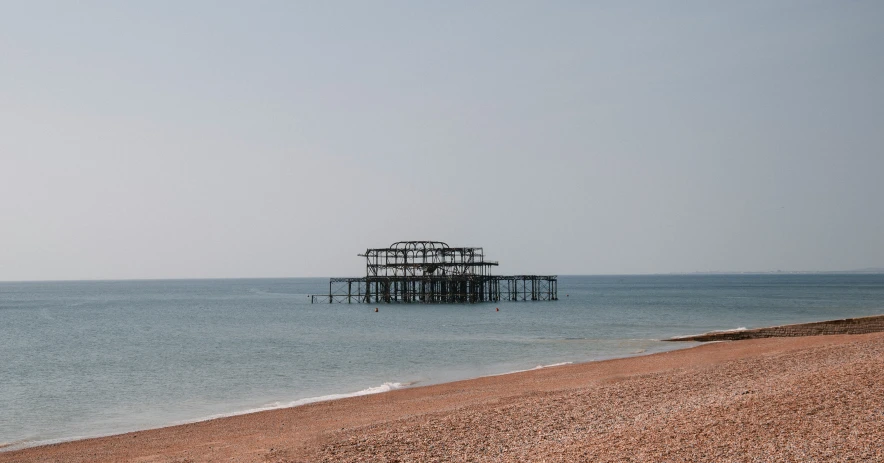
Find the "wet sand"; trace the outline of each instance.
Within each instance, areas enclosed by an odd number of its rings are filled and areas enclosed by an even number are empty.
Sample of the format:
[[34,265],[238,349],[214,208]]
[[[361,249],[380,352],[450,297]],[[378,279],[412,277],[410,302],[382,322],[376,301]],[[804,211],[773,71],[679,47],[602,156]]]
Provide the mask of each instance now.
[[766,461],[884,461],[884,333],[775,338],[714,343],[666,353],[573,365],[401,390],[165,428],[0,453],[0,462],[220,462],[339,462],[372,461],[427,462],[458,461]]

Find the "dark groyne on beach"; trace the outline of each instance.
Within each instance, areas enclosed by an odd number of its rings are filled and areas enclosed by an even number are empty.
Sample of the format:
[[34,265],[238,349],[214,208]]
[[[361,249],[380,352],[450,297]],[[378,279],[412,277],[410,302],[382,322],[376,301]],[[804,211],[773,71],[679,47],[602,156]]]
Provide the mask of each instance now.
[[826,335],[853,334],[864,334],[878,332],[884,332],[884,315],[872,316],[787,325],[740,330],[710,332],[696,335],[680,336],[663,340],[666,341],[698,341],[702,342],[717,341],[728,341],[776,337],[792,337]]

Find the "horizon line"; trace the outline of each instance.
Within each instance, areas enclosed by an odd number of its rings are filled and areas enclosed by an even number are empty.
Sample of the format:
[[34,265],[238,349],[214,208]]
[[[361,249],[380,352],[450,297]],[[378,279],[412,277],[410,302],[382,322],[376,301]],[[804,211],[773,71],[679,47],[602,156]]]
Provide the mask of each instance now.
[[[810,274],[884,274],[884,268],[872,268],[845,270],[783,270],[761,271],[705,271],[671,272],[621,273],[555,274],[559,277],[577,277],[581,276],[596,277],[610,276],[615,277],[638,276],[652,276],[727,275],[769,275]],[[331,276],[264,276],[260,277],[159,277],[137,278],[90,278],[48,279],[44,280],[34,279],[10,280],[0,280],[0,283],[66,283],[89,282],[127,282],[150,281],[200,281],[223,280],[253,280],[316,279],[339,278]]]

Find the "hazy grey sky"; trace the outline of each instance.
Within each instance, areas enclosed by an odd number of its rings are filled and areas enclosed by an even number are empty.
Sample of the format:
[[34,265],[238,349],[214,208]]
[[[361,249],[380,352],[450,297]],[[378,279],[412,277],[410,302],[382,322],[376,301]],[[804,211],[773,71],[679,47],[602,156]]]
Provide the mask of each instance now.
[[884,1],[599,2],[336,2],[246,1],[52,2],[24,0],[0,2],[0,280],[360,275],[364,269],[357,252],[403,240],[427,239],[484,247],[488,256],[501,262],[499,272],[569,274],[850,269],[884,265]]

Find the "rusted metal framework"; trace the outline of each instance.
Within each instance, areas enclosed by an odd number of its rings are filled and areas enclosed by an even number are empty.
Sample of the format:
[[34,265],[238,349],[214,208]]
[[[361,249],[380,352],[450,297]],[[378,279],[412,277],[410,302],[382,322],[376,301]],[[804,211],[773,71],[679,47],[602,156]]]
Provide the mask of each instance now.
[[503,301],[557,300],[557,276],[524,275],[510,276],[494,276],[490,270],[499,263],[485,260],[483,247],[451,247],[444,242],[432,241],[405,241],[395,243],[387,248],[371,248],[358,256],[366,258],[366,276],[359,278],[330,278],[328,294],[312,295],[311,302],[344,303],[416,302],[427,303],[469,303]]

